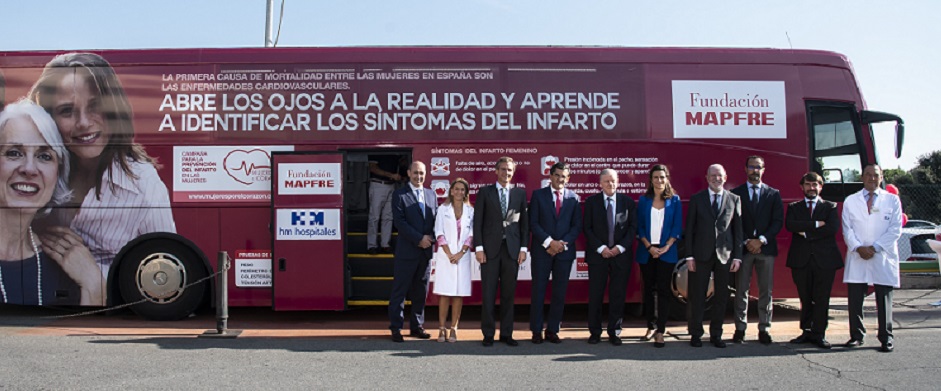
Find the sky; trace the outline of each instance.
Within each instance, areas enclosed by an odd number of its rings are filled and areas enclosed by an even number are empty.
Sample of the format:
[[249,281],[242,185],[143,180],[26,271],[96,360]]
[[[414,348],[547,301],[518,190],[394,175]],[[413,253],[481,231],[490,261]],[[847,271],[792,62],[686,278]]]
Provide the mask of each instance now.
[[[466,0],[462,1],[374,0],[321,1],[286,0],[278,47],[410,45],[491,45],[729,47],[816,49],[840,52],[850,59],[869,109],[901,115],[907,127],[902,159],[895,160],[893,126],[876,127],[876,140],[884,168],[913,168],[919,156],[941,148],[937,139],[940,128],[929,114],[939,109],[931,97],[941,93],[941,77],[938,70],[941,59],[941,21],[941,0],[831,2],[797,0],[741,1],[517,0]],[[265,46],[265,0],[172,0],[148,1],[86,0],[10,1],[3,2],[3,21],[0,26],[0,51],[156,48],[220,48]],[[276,13],[283,2],[275,0]]]

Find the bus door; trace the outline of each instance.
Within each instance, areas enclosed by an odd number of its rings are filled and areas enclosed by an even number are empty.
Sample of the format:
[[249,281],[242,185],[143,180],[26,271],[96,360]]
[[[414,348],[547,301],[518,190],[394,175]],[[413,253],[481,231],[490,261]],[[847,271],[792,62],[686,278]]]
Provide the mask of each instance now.
[[341,152],[272,152],[272,212],[273,306],[275,310],[345,310],[345,251],[343,187],[345,154]]
[[840,102],[808,102],[807,106],[811,152],[810,159],[811,170],[821,175],[826,183],[819,197],[827,200],[842,203],[846,197],[862,189],[861,173],[864,166],[873,162],[868,162],[864,147],[858,115],[854,105]]

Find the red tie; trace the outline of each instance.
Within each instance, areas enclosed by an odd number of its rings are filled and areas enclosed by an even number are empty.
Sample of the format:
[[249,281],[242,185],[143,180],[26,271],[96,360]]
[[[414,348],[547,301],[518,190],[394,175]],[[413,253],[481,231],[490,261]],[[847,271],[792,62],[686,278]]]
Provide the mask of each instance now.
[[562,193],[561,191],[557,191],[557,196],[555,204],[555,207],[556,215],[559,216],[562,204]]
[[874,192],[869,192],[867,203],[867,206],[869,214],[872,214],[872,209],[874,202],[875,195]]

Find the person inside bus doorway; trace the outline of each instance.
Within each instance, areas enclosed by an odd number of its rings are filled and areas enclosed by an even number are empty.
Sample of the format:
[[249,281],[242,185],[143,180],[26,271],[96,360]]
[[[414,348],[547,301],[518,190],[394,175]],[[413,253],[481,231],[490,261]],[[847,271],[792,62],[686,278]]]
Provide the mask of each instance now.
[[78,234],[88,246],[100,266],[104,282],[115,256],[127,243],[144,234],[155,232],[177,233],[167,189],[157,173],[158,164],[134,139],[135,135],[130,102],[114,70],[104,58],[92,53],[67,53],[55,57],[48,63],[28,94],[29,98],[43,107],[53,118],[70,154],[71,170],[68,183],[73,192],[73,198],[66,208],[57,209],[56,218],[63,227],[44,235],[44,241],[60,246],[69,246],[68,234]]
[[739,197],[723,188],[727,178],[725,168],[718,164],[712,164],[707,170],[708,188],[690,197],[685,236],[685,248],[689,270],[689,289],[691,314],[687,323],[691,337],[690,344],[694,347],[702,347],[703,321],[706,294],[711,274],[714,279],[715,293],[710,326],[710,342],[716,347],[725,349],[726,345],[721,339],[725,310],[729,295],[728,287],[730,275],[738,270],[741,264],[743,236],[741,218],[741,202]]
[[399,234],[394,259],[393,284],[388,311],[393,342],[404,342],[400,331],[404,324],[404,309],[406,297],[411,299],[410,336],[421,339],[427,339],[431,337],[424,329],[424,312],[430,275],[430,262],[433,248],[437,207],[437,197],[432,190],[423,186],[426,173],[425,163],[415,160],[408,169],[409,180],[408,185],[396,190],[392,196],[392,210],[394,224]]
[[864,188],[846,198],[842,218],[843,237],[847,247],[846,262],[843,280],[848,286],[850,341],[846,342],[847,347],[862,346],[866,330],[863,324],[863,302],[867,292],[867,285],[873,285],[875,289],[878,321],[878,332],[877,337],[881,345],[880,352],[890,352],[894,351],[894,337],[892,331],[892,305],[893,289],[900,287],[900,268],[897,242],[901,235],[901,223],[902,209],[899,197],[880,188],[883,178],[881,166],[870,164],[863,169],[863,180]]
[[52,118],[41,107],[27,100],[22,100],[7,106],[0,114],[0,175],[8,185],[0,193],[0,287],[3,303],[31,305],[102,305],[100,272],[90,252],[74,234],[66,238],[73,243],[67,247],[41,245],[40,239],[33,229],[34,219],[48,214],[52,207],[66,203],[71,196],[67,184],[69,169],[68,154]]
[[525,245],[529,238],[529,226],[527,208],[526,190],[510,185],[516,166],[511,157],[500,157],[495,165],[497,183],[479,188],[476,199],[473,238],[477,260],[481,267],[482,305],[481,326],[483,337],[482,345],[488,347],[493,345],[496,325],[494,313],[498,288],[500,292],[500,341],[510,346],[518,346],[518,342],[512,338],[514,322],[514,310],[515,296],[519,267],[526,261],[528,249]]
[[765,163],[762,157],[754,155],[746,158],[746,182],[731,191],[741,198],[743,204],[742,213],[743,233],[746,238],[744,243],[745,249],[741,267],[735,277],[736,294],[734,299],[735,321],[734,343],[744,343],[745,333],[747,326],[747,312],[752,273],[754,269],[757,273],[758,297],[758,339],[760,343],[767,345],[773,342],[770,332],[772,316],[772,295],[774,262],[778,252],[776,238],[784,223],[783,203],[779,191],[762,182],[762,177],[765,170]]
[[529,223],[532,236],[531,250],[532,266],[532,283],[530,317],[531,341],[536,344],[543,343],[544,302],[551,275],[551,298],[545,326],[545,340],[554,343],[562,343],[558,335],[562,319],[568,282],[576,255],[575,242],[582,229],[582,214],[578,194],[564,187],[569,182],[570,168],[565,162],[557,162],[550,168],[550,186],[533,191],[529,209]]
[[[380,249],[384,253],[392,253],[390,245],[393,224],[392,220],[392,193],[396,188],[396,184],[403,179],[400,162],[404,157],[393,154],[370,154],[369,158],[369,182],[368,200],[369,204],[367,234],[367,251],[371,254],[377,254]],[[381,231],[381,242],[379,235]],[[381,230],[379,229],[381,220]]]

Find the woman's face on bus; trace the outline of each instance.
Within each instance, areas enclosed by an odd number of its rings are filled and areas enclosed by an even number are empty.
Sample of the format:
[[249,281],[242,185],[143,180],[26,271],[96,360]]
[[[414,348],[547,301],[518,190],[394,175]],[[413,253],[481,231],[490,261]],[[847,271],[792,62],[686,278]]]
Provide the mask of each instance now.
[[109,136],[106,121],[101,109],[100,98],[95,90],[91,88],[87,79],[82,75],[82,71],[77,71],[64,74],[57,84],[56,92],[52,98],[52,104],[51,114],[70,152],[81,160],[94,159],[99,157],[108,143]]
[[0,206],[14,208],[30,209],[37,211],[48,204],[56,187],[59,163],[57,155],[44,139],[36,126],[29,117],[17,116],[7,121],[0,130],[0,177],[4,183],[0,196]]

